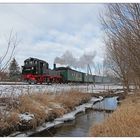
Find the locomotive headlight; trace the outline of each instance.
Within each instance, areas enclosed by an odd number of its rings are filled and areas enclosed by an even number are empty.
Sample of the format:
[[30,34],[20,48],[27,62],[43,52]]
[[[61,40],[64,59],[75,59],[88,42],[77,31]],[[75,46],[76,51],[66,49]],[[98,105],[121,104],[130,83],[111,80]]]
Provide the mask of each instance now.
[[32,71],[34,68],[35,67],[32,67]]

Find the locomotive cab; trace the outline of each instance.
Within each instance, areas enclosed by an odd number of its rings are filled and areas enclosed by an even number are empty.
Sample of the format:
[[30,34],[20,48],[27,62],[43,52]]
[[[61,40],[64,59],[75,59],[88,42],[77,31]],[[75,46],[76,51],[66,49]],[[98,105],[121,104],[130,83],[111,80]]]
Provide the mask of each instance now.
[[48,63],[42,60],[41,60],[34,58],[28,58],[30,59],[26,59],[24,62],[24,66],[22,66],[22,74],[27,74],[25,73],[32,74],[40,74],[41,75],[46,74],[46,70],[48,69]]

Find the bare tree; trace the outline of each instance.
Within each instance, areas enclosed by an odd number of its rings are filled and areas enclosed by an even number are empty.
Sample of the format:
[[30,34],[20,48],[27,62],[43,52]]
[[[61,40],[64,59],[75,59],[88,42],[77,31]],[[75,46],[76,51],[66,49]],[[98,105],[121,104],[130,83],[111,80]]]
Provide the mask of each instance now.
[[107,39],[105,40],[106,46],[107,57],[108,65],[111,68],[115,75],[121,79],[125,87],[129,90],[129,84],[133,82],[134,83],[139,86],[140,86],[140,82],[139,84],[140,78],[140,33],[140,4],[136,3],[132,4],[108,4],[107,7],[106,17],[101,17],[102,24],[105,30],[106,36],[107,34]]
[[7,43],[5,44],[7,44],[5,53],[1,55],[0,60],[0,79],[4,78],[3,77],[3,73],[5,73],[5,71],[9,65],[10,62],[13,57],[15,52],[15,48],[18,46],[19,42],[18,37],[17,39],[17,34],[14,34],[12,29],[9,34],[8,40],[6,41]]

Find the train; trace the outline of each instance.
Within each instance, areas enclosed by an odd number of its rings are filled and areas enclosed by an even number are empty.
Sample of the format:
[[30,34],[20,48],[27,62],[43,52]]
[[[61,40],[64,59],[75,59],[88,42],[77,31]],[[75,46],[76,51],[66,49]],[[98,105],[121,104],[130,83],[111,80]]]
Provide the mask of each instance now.
[[49,65],[46,61],[31,57],[25,60],[24,59],[24,64],[22,67],[22,74],[23,80],[29,83],[30,84],[34,84],[41,83],[39,84],[46,83],[82,83],[95,83],[93,84],[100,83],[111,83],[112,81],[113,80],[108,77],[98,76],[97,75],[87,74],[86,73],[75,70],[69,67],[56,67],[56,65],[55,63],[53,69],[51,69],[50,70]]

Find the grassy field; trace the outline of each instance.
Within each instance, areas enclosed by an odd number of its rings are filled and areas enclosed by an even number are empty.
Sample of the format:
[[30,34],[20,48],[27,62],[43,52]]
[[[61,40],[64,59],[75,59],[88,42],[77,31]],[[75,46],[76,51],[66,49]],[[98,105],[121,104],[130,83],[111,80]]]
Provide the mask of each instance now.
[[[59,94],[53,95],[55,94],[47,93],[37,93],[19,96],[19,97],[15,99],[11,98],[1,98],[1,102],[6,102],[6,106],[3,109],[1,105],[0,108],[1,106],[0,115],[0,136],[8,135],[10,133],[18,130],[22,131],[23,130],[32,129],[40,125],[44,122],[46,122],[54,119],[61,116],[66,113],[71,111],[77,106],[90,100],[91,96],[90,94],[84,93],[80,93],[82,92],[72,90],[66,93],[66,92]],[[29,121],[21,121],[19,115],[24,113],[33,115],[33,118]],[[30,116],[26,116],[27,120]]]
[[128,95],[127,95],[126,99],[122,101],[121,105],[118,107],[116,111],[111,114],[110,115],[103,123],[99,124],[98,124],[94,126],[90,129],[90,136],[109,137],[133,137],[140,136],[140,91],[136,92],[134,93],[136,94]]

